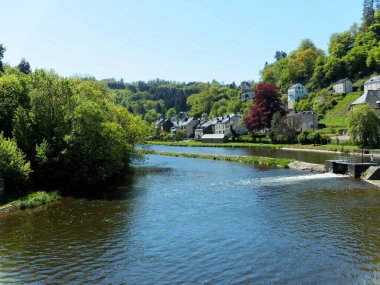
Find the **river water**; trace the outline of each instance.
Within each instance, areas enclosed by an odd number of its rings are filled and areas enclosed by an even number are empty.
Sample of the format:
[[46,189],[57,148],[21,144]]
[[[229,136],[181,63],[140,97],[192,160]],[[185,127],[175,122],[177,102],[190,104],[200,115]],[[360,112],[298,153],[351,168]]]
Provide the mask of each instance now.
[[0,218],[0,283],[7,284],[230,284],[380,284],[380,192],[376,187],[361,181],[331,174],[313,174],[287,169],[258,168],[250,165],[220,161],[148,155],[146,161],[134,165],[135,173],[128,176],[122,186],[113,188],[100,197],[85,198],[66,198],[61,202],[36,209],[16,212]]
[[218,154],[227,155],[250,156],[258,156],[280,158],[288,158],[306,162],[324,164],[325,160],[332,160],[342,156],[342,154],[317,152],[298,151],[278,149],[264,148],[243,148],[221,147],[196,147],[176,146],[154,145],[149,145],[148,148],[153,150],[160,151],[169,151],[185,153],[195,153]]

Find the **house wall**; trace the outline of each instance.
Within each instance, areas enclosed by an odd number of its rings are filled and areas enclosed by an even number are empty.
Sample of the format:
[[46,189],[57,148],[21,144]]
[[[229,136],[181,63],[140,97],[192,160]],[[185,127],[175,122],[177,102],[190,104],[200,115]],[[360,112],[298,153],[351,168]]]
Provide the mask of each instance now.
[[336,83],[333,87],[335,93],[347,93],[352,92],[352,85],[351,81],[347,80],[344,81],[344,82],[337,84]]
[[198,125],[199,121],[197,120],[193,120],[187,124],[185,128],[187,134],[187,138],[188,136],[189,138],[194,136],[194,131],[196,126]]
[[374,82],[369,82],[364,84],[364,92],[368,91],[369,90],[376,90],[380,89],[380,81],[372,81]]
[[299,99],[300,98],[306,95],[307,95],[307,89],[301,84],[297,84],[295,87],[291,88],[288,89],[288,102],[291,101],[298,101]]

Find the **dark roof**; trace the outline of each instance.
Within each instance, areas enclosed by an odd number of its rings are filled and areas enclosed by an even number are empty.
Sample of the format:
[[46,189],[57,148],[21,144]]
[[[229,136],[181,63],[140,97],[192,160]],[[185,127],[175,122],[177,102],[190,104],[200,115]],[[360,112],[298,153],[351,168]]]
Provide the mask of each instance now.
[[343,79],[342,79],[338,81],[335,83],[334,84],[334,85],[338,84],[343,83],[346,81],[351,81],[347,78]]
[[351,106],[360,104],[367,103],[373,107],[373,108],[377,108],[376,101],[379,101],[380,99],[380,90],[369,90],[366,92],[351,104]]

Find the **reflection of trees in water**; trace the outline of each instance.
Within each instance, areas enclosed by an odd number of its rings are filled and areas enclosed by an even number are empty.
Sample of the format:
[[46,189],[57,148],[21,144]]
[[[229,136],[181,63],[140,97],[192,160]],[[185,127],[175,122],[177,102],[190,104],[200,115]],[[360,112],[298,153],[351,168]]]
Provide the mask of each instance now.
[[124,177],[107,185],[103,185],[103,189],[94,188],[90,196],[88,189],[82,193],[88,193],[79,198],[64,198],[61,202],[36,209],[17,212],[3,218],[0,222],[1,241],[0,248],[0,276],[4,275],[17,280],[22,283],[32,280],[48,283],[59,278],[61,282],[77,280],[83,274],[87,279],[102,280],[107,274],[102,268],[109,268],[115,258],[119,260],[126,254],[128,242],[132,220],[136,218],[136,207],[140,202],[139,198],[145,187],[144,182],[137,178],[153,173],[160,173],[170,171],[166,169],[148,168],[130,170]]

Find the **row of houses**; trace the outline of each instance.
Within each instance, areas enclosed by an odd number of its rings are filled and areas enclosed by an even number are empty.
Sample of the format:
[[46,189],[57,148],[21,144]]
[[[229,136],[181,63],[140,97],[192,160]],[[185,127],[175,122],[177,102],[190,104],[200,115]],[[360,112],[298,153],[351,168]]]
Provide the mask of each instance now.
[[188,117],[186,113],[181,113],[180,116],[174,116],[169,119],[162,119],[158,120],[155,124],[155,128],[160,132],[170,132],[171,135],[174,135],[180,130],[185,132],[188,138],[193,138],[197,140],[201,140],[205,135],[216,135],[215,138],[221,138],[225,139],[229,136],[231,136],[231,132],[235,132],[236,134],[241,135],[247,134],[247,130],[241,122],[241,117],[236,114],[228,114],[224,116],[217,117],[209,120],[204,116],[200,119],[192,117]]

